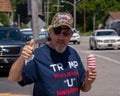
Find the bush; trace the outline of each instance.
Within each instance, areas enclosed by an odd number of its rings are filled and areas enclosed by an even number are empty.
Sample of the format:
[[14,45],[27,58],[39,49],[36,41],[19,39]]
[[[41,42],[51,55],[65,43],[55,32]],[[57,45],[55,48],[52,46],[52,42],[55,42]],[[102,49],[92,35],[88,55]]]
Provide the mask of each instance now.
[[9,23],[8,14],[6,13],[0,13],[0,22],[4,25],[6,26],[10,24]]

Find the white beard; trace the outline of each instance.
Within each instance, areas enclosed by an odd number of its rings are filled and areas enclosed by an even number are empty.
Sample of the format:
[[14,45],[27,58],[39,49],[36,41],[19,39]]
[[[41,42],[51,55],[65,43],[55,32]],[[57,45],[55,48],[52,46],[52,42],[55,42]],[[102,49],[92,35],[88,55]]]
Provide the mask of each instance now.
[[55,46],[55,50],[59,53],[63,53],[65,51],[66,47],[65,47],[61,49],[57,46]]

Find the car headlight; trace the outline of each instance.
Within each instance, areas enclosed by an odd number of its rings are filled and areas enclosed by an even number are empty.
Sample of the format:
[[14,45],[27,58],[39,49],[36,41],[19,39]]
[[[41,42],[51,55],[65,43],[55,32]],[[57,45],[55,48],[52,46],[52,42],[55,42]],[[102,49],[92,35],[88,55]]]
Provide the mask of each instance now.
[[117,42],[120,42],[120,39],[118,39]]
[[77,35],[74,37],[79,37],[79,35]]
[[104,42],[101,40],[95,40],[98,42]]

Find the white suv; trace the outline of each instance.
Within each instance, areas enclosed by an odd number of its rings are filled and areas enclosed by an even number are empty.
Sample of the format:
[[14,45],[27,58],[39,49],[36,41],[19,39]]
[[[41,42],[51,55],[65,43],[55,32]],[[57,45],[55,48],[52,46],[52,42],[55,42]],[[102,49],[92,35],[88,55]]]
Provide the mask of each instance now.
[[79,31],[78,31],[75,29],[73,30],[74,32],[69,42],[73,42],[73,44],[77,44],[75,43],[80,44],[80,36]]

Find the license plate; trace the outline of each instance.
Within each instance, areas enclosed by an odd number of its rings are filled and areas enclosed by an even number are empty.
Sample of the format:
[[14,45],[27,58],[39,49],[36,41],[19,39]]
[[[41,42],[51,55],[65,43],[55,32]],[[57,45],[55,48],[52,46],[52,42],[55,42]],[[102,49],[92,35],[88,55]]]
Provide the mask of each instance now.
[[109,47],[113,45],[112,44],[108,44]]

